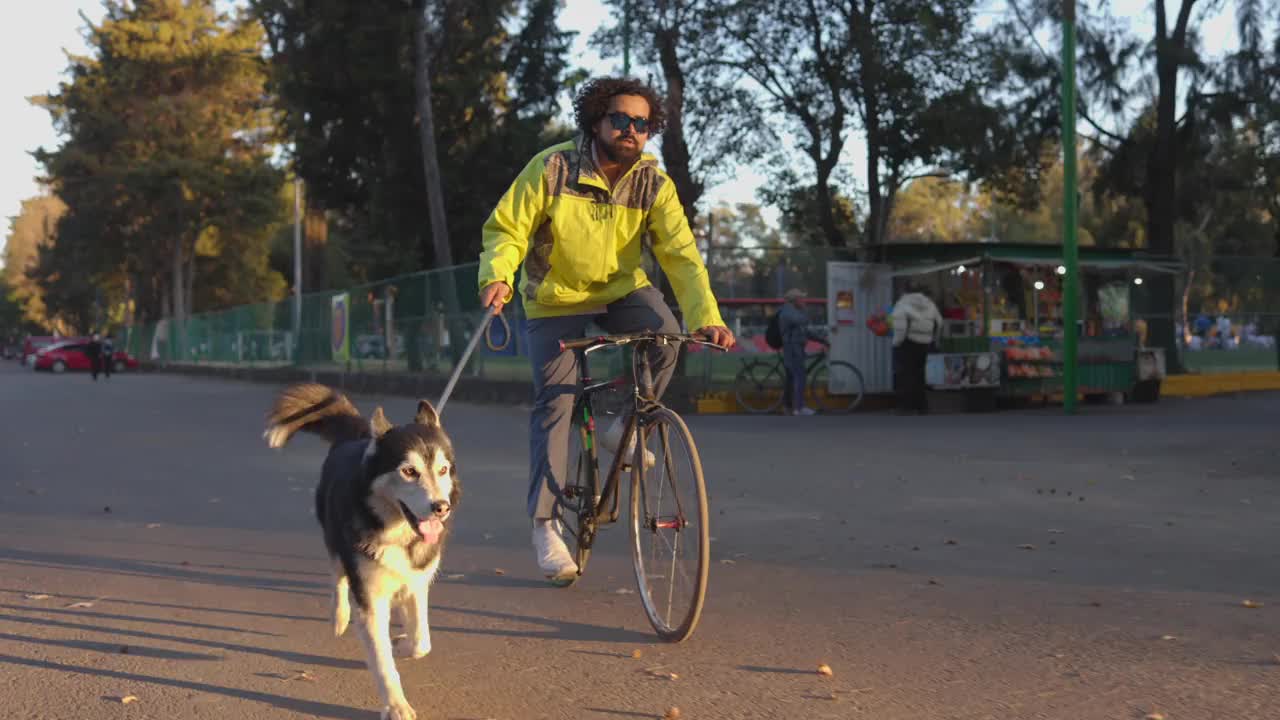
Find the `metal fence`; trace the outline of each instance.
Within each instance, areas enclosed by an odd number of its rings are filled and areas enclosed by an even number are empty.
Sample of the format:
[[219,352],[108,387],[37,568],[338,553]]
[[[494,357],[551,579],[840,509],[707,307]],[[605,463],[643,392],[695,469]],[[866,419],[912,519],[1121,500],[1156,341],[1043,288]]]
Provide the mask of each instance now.
[[[476,262],[445,269],[419,272],[344,289],[304,294],[301,299],[301,332],[293,338],[293,299],[195,314],[181,331],[168,322],[128,328],[125,347],[137,358],[159,362],[241,366],[295,365],[362,372],[449,372],[455,351],[464,345],[479,316]],[[1203,372],[1277,368],[1276,338],[1280,335],[1280,260],[1272,258],[1217,257],[1192,265],[1175,278],[1176,294],[1186,305],[1170,308],[1156,301],[1153,282],[1133,289],[1132,312],[1136,320],[1176,322],[1185,366]],[[768,313],[764,305],[781,297],[790,288],[802,288],[815,300],[811,309],[814,325],[825,324],[826,262],[851,259],[846,252],[822,249],[712,247],[704,250],[713,289],[722,303],[722,315],[742,340],[742,353],[768,351],[761,342]],[[497,352],[482,346],[468,371],[475,375],[500,379],[527,379],[530,375],[524,340],[525,317],[518,299],[505,313],[513,329],[507,347]],[[742,362],[742,354],[703,353],[685,362],[686,373],[700,378],[709,389],[728,387]],[[335,320],[334,297],[346,295],[347,359],[337,358],[331,345]],[[660,274],[649,261],[650,277],[659,282]],[[620,357],[608,370],[622,370]]]

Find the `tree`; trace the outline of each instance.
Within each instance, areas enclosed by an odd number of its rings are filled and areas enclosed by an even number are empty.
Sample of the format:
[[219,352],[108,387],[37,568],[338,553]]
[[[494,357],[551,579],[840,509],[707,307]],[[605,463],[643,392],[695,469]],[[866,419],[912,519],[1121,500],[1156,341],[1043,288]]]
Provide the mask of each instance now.
[[[721,64],[741,71],[764,98],[764,120],[778,138],[791,128],[811,165],[817,221],[829,246],[845,246],[849,240],[838,223],[834,201],[845,142],[855,126],[866,138],[867,217],[861,228],[864,249],[881,245],[897,191],[915,177],[963,173],[974,179],[994,177],[1015,167],[1035,176],[1040,146],[1054,128],[1044,107],[1045,83],[1026,83],[1015,91],[1004,86],[1014,76],[1036,77],[1027,54],[1003,41],[1001,33],[978,34],[974,22],[975,0],[808,0],[802,3],[733,2],[724,31],[730,38]],[[772,156],[778,188],[811,184],[808,170],[801,176],[788,164],[784,149]]]
[[691,226],[696,226],[697,208],[707,186],[726,178],[734,159],[750,157],[757,136],[744,127],[755,113],[740,114],[751,105],[747,92],[736,84],[739,73],[727,71],[721,63],[726,36],[718,30],[724,22],[728,3],[723,0],[659,0],[654,4],[639,6],[632,0],[606,0],[619,22],[598,30],[591,42],[605,57],[617,56],[626,43],[626,33],[637,41],[636,55],[641,65],[656,71],[664,97],[666,126],[660,141],[664,167],[673,181]]
[[420,128],[415,87],[415,36],[426,8],[447,32],[433,34],[429,49],[431,118],[434,122],[450,254],[460,260],[477,256],[482,223],[495,202],[529,158],[563,131],[550,122],[559,109],[554,99],[565,74],[570,35],[556,29],[554,0],[507,0],[353,3],[342,0],[252,0],[251,6],[265,29],[271,46],[272,86],[282,109],[283,137],[291,144],[293,165],[306,183],[309,208],[327,213],[334,231],[348,238],[346,251],[355,277],[368,280],[441,265],[432,243]]
[[[218,268],[226,278],[256,275],[258,281],[244,285],[255,295],[268,284],[265,250],[269,238],[260,230],[279,216],[275,198],[282,176],[269,162],[270,119],[261,56],[262,32],[254,23],[217,12],[214,0],[151,0],[128,3],[109,0],[103,22],[88,29],[93,56],[72,58],[69,80],[39,103],[48,109],[63,139],[58,148],[36,152],[53,187],[69,208],[58,227],[58,242],[41,254],[38,272],[47,289],[56,289],[81,324],[105,321],[107,307],[132,301],[142,322],[170,315],[180,327],[193,310],[198,271]],[[224,293],[225,303],[263,299]]]
[[[771,132],[775,140],[786,133],[785,128],[797,130],[798,143],[811,164],[814,182],[815,218],[827,246],[844,247],[849,240],[838,223],[833,198],[838,191],[832,184],[853,120],[849,99],[854,83],[847,70],[856,64],[851,29],[833,3],[811,0],[805,3],[739,2],[729,5],[721,31],[727,36],[720,65],[738,71],[761,96],[760,127]],[[769,155],[778,186],[789,186],[798,181],[786,157],[787,149],[778,147]]]
[[[1096,9],[1083,8],[1077,15],[1081,92],[1077,111],[1088,129],[1083,134],[1105,152],[1108,164],[1100,190],[1139,199],[1145,207],[1145,247],[1154,254],[1171,255],[1178,251],[1177,227],[1197,227],[1202,203],[1183,201],[1187,196],[1180,188],[1192,167],[1203,160],[1192,151],[1207,110],[1234,106],[1239,112],[1249,105],[1222,75],[1221,65],[1203,54],[1197,24],[1224,5],[1213,2],[1197,15],[1197,0],[1176,0],[1172,15],[1163,0],[1151,3],[1153,32],[1147,41],[1132,34],[1108,12],[1108,2],[1100,3]],[[1165,348],[1171,368],[1178,369],[1172,309],[1178,304],[1173,279],[1162,275],[1149,281],[1146,290],[1153,303],[1148,325],[1152,343]],[[1262,67],[1262,6],[1254,0],[1238,0],[1242,49],[1238,66],[1256,80],[1263,76],[1254,71]],[[1011,0],[1031,43],[1037,28],[1057,26],[1062,18],[1059,0],[1036,0],[1026,8]],[[1267,85],[1253,82],[1254,89]]]
[[43,289],[31,275],[38,263],[40,248],[50,246],[55,242],[58,222],[66,212],[66,205],[54,194],[44,194],[23,201],[18,215],[10,219],[10,228],[5,243],[3,276],[6,296],[21,309],[23,322],[40,327],[51,327],[55,321],[47,312]]

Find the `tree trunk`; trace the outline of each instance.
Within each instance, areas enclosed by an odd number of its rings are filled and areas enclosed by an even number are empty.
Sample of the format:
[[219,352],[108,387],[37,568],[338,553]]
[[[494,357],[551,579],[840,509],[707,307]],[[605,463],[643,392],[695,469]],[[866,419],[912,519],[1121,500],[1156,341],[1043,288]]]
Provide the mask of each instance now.
[[[1178,71],[1186,40],[1186,30],[1191,8],[1196,0],[1181,0],[1178,19],[1171,34],[1168,28],[1163,0],[1155,3],[1156,19],[1156,70],[1158,86],[1156,113],[1156,139],[1147,163],[1147,175],[1145,185],[1145,203],[1147,210],[1148,249],[1156,255],[1173,255],[1175,247],[1174,231],[1177,212],[1177,167],[1176,108]],[[1164,349],[1169,372],[1181,372],[1183,368],[1178,352],[1174,312],[1177,302],[1176,286],[1172,275],[1158,274],[1148,285],[1154,317],[1147,317],[1149,344]]]
[[415,52],[415,90],[417,101],[418,123],[434,254],[434,268],[447,269],[440,277],[450,331],[450,351],[455,363],[459,360],[465,343],[465,323],[461,315],[461,303],[452,267],[453,262],[449,238],[437,152],[431,98],[432,93],[430,63],[432,23],[429,14],[431,0],[415,0],[414,7],[416,11]]
[[194,297],[194,282],[196,270],[196,251],[193,243],[189,257],[186,262],[185,275],[185,281],[186,285],[183,295],[185,302],[184,308],[185,312],[184,322],[184,326],[188,325],[193,315]]
[[326,210],[313,204],[310,192],[305,201],[307,205],[303,222],[303,259],[304,273],[302,286],[307,293],[327,288],[327,254],[325,250],[328,242],[328,227]]
[[662,154],[667,173],[671,176],[691,228],[696,216],[696,205],[704,191],[704,185],[693,177],[690,165],[690,154],[683,130],[683,110],[685,86],[684,72],[680,65],[677,50],[680,38],[676,29],[659,30],[656,38],[666,89],[665,107],[666,115],[666,127],[663,133]]
[[184,320],[185,316],[185,306],[183,294],[185,286],[184,277],[184,241],[180,238],[175,238],[173,246],[172,271],[170,284],[171,298],[170,336],[169,341],[171,359],[184,360],[185,340]]
[[816,189],[816,199],[820,224],[829,247],[841,247],[845,246],[845,239],[834,221],[834,205],[832,201],[832,194],[829,182],[831,171],[825,167],[819,162],[818,167]]

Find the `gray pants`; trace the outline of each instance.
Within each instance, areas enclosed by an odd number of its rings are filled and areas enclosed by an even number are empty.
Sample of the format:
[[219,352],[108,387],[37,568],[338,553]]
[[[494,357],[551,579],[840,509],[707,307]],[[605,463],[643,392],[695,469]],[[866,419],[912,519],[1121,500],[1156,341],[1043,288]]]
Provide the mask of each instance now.
[[[573,351],[560,352],[559,341],[583,337],[589,323],[594,322],[611,334],[647,331],[678,333],[680,328],[658,289],[646,286],[607,306],[603,313],[532,319],[527,322],[528,348],[533,369],[534,403],[530,421],[530,479],[526,509],[532,518],[547,519],[552,517],[556,497],[547,484],[553,482],[557,488],[563,488],[566,472],[569,435],[573,405],[580,390],[578,382],[578,354]],[[678,347],[666,345],[651,347],[650,358],[656,396],[661,397],[674,371]]]

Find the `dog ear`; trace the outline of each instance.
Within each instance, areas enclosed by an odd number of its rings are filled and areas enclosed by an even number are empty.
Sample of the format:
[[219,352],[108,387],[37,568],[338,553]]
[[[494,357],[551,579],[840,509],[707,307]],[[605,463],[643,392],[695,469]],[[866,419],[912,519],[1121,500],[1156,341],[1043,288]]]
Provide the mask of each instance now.
[[417,412],[414,421],[415,423],[429,427],[435,427],[440,425],[438,414],[430,402],[424,399],[419,401]]
[[384,414],[383,409],[379,406],[373,412],[370,418],[370,427],[375,438],[380,438],[389,431],[393,427]]

